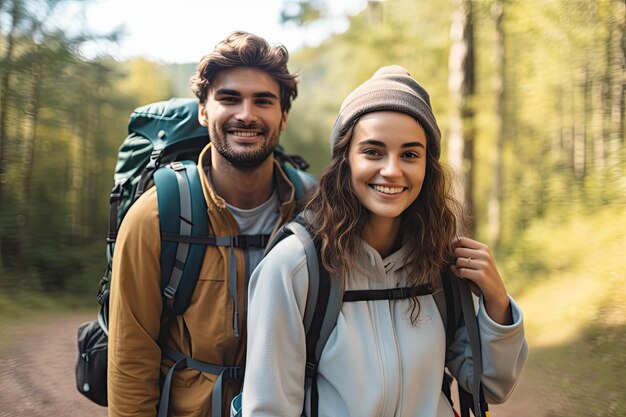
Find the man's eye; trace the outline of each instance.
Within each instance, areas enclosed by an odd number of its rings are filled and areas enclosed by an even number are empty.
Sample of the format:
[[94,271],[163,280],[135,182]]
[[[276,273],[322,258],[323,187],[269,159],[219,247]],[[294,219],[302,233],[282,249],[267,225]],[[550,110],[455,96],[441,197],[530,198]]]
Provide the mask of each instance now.
[[261,99],[256,101],[256,103],[259,105],[270,105],[274,103],[270,100],[266,99]]
[[238,102],[238,98],[234,97],[224,97],[220,99],[221,102],[230,103],[234,103]]

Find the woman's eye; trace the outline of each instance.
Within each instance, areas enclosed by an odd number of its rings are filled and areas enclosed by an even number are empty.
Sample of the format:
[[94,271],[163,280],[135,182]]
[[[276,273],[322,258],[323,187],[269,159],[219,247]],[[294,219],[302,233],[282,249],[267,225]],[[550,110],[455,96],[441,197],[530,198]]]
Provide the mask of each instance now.
[[403,157],[408,159],[419,158],[420,156],[420,154],[416,152],[407,152],[403,154]]
[[380,155],[380,152],[374,149],[364,149],[363,152],[363,154],[370,156],[376,156]]

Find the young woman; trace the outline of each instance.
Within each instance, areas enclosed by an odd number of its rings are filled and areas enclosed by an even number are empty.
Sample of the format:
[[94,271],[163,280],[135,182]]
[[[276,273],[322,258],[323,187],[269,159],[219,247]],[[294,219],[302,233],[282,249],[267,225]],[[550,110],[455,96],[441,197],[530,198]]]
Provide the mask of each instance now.
[[[526,359],[527,351],[520,309],[508,295],[488,247],[467,237],[456,237],[455,203],[449,191],[449,181],[440,162],[440,132],[432,112],[428,93],[401,66],[382,67],[345,99],[331,135],[332,160],[308,206],[312,212],[311,227],[321,242],[321,258],[324,265],[346,290],[365,290],[428,285],[440,289],[440,269],[453,257],[456,263],[450,267],[457,278],[469,280],[479,296],[478,318],[483,366],[482,382],[487,403],[502,402],[511,394]],[[447,352],[444,326],[432,294],[405,299],[344,302],[335,328],[323,350],[318,368],[319,416],[350,417],[388,416],[403,417],[452,417],[455,413],[441,391],[444,366],[467,388],[472,374],[472,360],[465,327],[458,331]],[[305,252],[299,240],[292,235],[278,244],[265,258],[252,275],[249,288],[249,310],[246,375],[243,391],[243,415],[294,417],[311,414],[308,399],[310,387],[304,387],[306,352],[303,318],[308,286]]]

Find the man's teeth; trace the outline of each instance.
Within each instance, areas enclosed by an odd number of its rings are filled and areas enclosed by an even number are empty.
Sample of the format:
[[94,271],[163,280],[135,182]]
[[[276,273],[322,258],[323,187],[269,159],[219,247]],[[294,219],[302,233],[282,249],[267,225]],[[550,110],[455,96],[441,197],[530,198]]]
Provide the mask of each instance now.
[[372,189],[373,188],[377,191],[387,194],[397,194],[403,191],[405,187],[389,187],[376,185],[372,185]]
[[258,132],[243,131],[235,131],[231,133],[236,136],[246,137],[250,137],[257,136],[258,134]]

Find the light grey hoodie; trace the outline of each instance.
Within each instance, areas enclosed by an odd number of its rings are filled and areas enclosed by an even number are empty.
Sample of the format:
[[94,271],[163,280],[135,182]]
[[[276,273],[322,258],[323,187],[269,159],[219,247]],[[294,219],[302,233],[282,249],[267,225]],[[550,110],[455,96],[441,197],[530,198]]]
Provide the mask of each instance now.
[[[459,329],[445,359],[445,331],[436,303],[431,295],[418,297],[420,311],[415,325],[410,320],[411,300],[388,300],[344,302],[337,323],[321,355],[318,371],[319,417],[451,417],[455,414],[441,391],[444,366],[467,388],[472,374],[472,360],[465,327]],[[304,249],[296,236],[290,236],[278,244],[259,265],[252,275],[249,290],[248,331],[246,373],[243,391],[243,416],[248,417],[297,417],[301,415],[305,398],[304,378],[306,349],[303,319],[308,287],[308,276]],[[522,312],[511,298],[513,325],[502,326],[489,318],[480,298],[478,312],[483,361],[483,381],[487,402],[494,403],[504,402],[513,390],[527,357],[527,346],[524,336]],[[403,248],[384,259],[370,246],[363,242],[365,254],[360,260],[361,270],[353,271],[346,279],[346,290],[381,289],[406,286],[406,271],[403,267],[407,254]],[[309,391],[306,387],[306,414],[309,415]]]

